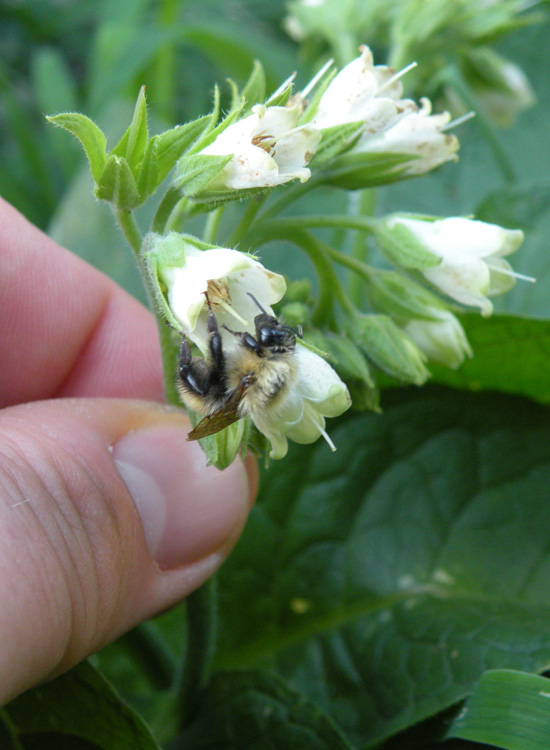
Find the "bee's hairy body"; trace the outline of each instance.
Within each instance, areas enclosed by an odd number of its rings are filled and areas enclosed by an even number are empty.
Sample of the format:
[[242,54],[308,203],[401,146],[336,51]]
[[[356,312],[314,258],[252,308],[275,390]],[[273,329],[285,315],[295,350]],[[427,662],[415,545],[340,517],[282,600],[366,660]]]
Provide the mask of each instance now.
[[178,387],[185,405],[205,417],[188,436],[191,440],[215,433],[245,416],[258,414],[277,407],[283,397],[295,383],[297,376],[297,365],[294,357],[297,332],[269,314],[256,302],[263,312],[255,318],[256,338],[246,332],[230,332],[239,340],[227,353],[223,351],[221,337],[213,311],[209,304],[208,328],[210,336],[208,359],[191,357],[188,342],[183,336],[180,351]]

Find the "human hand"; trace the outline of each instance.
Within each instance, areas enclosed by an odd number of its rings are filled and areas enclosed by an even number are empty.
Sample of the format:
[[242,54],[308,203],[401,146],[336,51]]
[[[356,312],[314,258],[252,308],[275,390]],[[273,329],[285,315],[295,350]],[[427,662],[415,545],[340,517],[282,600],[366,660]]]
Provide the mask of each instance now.
[[112,281],[46,237],[6,203],[0,200],[0,406],[0,527],[0,705],[36,683],[54,677],[139,623],[182,599],[214,573],[234,545],[243,528],[256,485],[255,464],[236,461],[223,473],[207,465],[198,444],[185,441],[190,426],[182,411],[161,405],[163,394],[156,326],[151,315]]

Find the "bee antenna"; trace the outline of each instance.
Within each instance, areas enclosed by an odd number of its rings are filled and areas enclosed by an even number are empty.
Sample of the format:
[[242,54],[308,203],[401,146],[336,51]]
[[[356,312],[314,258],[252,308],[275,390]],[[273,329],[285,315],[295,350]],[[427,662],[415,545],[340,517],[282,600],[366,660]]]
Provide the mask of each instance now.
[[267,315],[269,314],[266,311],[254,296],[249,292],[248,291],[248,295],[254,302],[260,310],[263,313]]

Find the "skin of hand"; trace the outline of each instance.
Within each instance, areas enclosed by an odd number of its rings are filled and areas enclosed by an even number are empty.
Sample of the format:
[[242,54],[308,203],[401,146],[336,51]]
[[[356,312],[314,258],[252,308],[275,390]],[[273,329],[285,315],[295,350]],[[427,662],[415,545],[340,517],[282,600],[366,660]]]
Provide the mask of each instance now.
[[148,311],[104,275],[59,246],[23,218],[14,208],[0,199],[0,593],[0,705],[35,684],[53,678],[142,621],[177,603],[211,576],[227,556],[242,531],[257,488],[256,463],[236,461],[223,472],[208,466],[198,444],[186,441],[189,424],[182,410],[163,405],[161,361],[155,322]]

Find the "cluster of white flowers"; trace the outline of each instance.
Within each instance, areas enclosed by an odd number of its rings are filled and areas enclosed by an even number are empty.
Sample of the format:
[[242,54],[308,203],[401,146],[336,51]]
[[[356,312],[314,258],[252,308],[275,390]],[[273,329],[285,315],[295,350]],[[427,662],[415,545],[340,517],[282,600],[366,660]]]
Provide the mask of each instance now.
[[353,153],[390,153],[407,155],[414,158],[399,170],[406,175],[417,175],[431,170],[448,160],[455,159],[459,144],[455,136],[444,132],[451,120],[448,112],[432,116],[430,100],[422,99],[420,109],[411,99],[402,99],[403,89],[399,74],[387,66],[374,65],[372,53],[368,46],[362,46],[361,55],[341,70],[330,83],[323,95],[312,123],[322,129],[346,123],[363,123],[358,141],[353,145]]
[[[200,154],[231,157],[206,187],[213,192],[269,188],[296,179],[305,182],[311,175],[308,165],[327,131],[343,126],[350,139],[341,147],[355,153],[397,154],[406,157],[393,168],[405,175],[418,175],[456,157],[458,141],[446,132],[449,114],[432,115],[430,101],[423,100],[420,108],[411,100],[402,98],[401,76],[386,66],[375,66],[369,48],[363,47],[359,56],[331,79],[303,125],[299,123],[307,105],[304,94],[296,95],[287,106],[254,105],[248,115],[228,125]],[[281,300],[286,288],[283,277],[266,269],[255,257],[233,249],[205,247],[180,234],[172,233],[152,240],[157,279],[162,287],[168,317],[208,360],[211,335],[207,323],[210,305],[214,312],[224,348],[229,354],[243,343],[233,332],[257,334],[254,323],[259,308],[273,316],[272,305]],[[462,305],[478,307],[484,316],[493,310],[489,297],[506,291],[513,285],[515,274],[504,257],[517,249],[523,240],[523,233],[468,219],[454,218],[442,220],[395,215],[379,221],[380,237],[386,239],[393,264],[420,272],[428,283]],[[321,436],[334,448],[325,430],[325,418],[338,416],[351,405],[347,387],[328,363],[298,341],[293,357],[296,376],[291,387],[284,389],[271,408],[249,409],[248,416],[271,443],[271,457],[280,458],[287,453],[289,438],[300,443],[311,443]],[[393,317],[401,329],[399,341],[404,352],[410,346],[410,358],[421,362],[426,358],[455,368],[473,353],[459,321],[439,298],[410,281],[403,281],[402,290],[408,282],[411,302],[402,304]],[[393,316],[391,292],[385,299],[379,298],[383,320]],[[411,247],[424,262],[400,264],[411,257]],[[400,244],[407,249],[401,255],[394,249]]]
[[405,175],[416,175],[426,172],[455,157],[459,145],[456,137],[445,132],[450,120],[449,113],[431,115],[431,102],[425,98],[420,108],[411,99],[401,99],[403,91],[399,74],[386,66],[374,66],[371,50],[364,45],[360,56],[343,68],[329,84],[316,105],[314,116],[305,124],[298,125],[307,102],[302,94],[297,94],[287,106],[267,106],[260,104],[253,106],[251,114],[228,125],[200,154],[221,156],[232,155],[232,159],[207,186],[208,191],[258,189],[271,187],[296,179],[305,182],[311,175],[307,165],[315,154],[326,129],[356,123],[360,126],[360,136],[351,148],[353,152],[401,154],[411,160],[394,169]]

